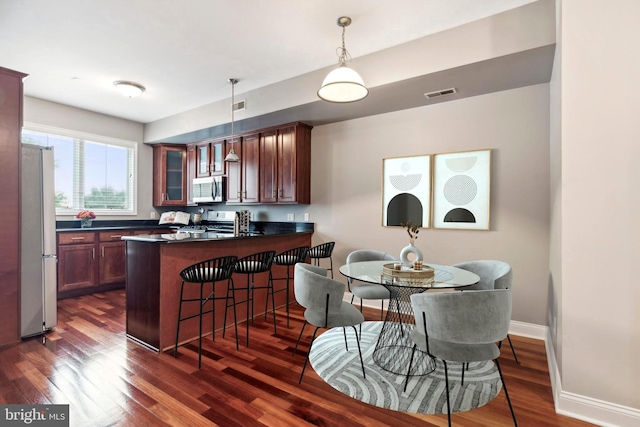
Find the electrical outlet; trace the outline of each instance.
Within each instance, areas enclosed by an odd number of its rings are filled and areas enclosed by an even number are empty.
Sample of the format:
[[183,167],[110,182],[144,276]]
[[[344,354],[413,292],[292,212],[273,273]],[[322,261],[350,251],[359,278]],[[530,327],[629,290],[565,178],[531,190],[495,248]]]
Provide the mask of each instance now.
[[304,221],[307,222],[311,219],[310,218],[309,213],[304,213]]
[[287,216],[287,220],[290,221],[295,221],[295,214],[293,213],[289,213]]
[[150,214],[150,219],[156,219],[156,215],[157,215],[155,211],[151,211]]

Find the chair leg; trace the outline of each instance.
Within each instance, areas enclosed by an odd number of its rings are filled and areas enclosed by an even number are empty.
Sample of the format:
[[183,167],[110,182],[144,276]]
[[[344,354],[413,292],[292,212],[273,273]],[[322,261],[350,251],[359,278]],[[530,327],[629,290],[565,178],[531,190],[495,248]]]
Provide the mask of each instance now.
[[316,327],[313,334],[308,351],[305,360],[301,374],[299,380],[299,385],[301,382],[309,359],[309,355],[311,351],[312,345],[319,327]]
[[202,368],[201,367],[202,342],[202,321],[203,295],[203,291],[204,283],[201,283],[200,289],[199,320],[199,333],[198,342],[199,340],[198,349],[198,369]]
[[294,357],[296,352],[296,351],[302,336],[304,330],[307,324],[307,321],[305,320],[301,329],[301,331],[298,338],[292,354]]
[[381,300],[381,315],[380,319],[382,322],[384,315],[383,317],[384,309],[384,300]]
[[356,329],[354,325],[353,327],[354,331],[358,348],[359,355],[361,363],[362,370],[363,374],[363,378],[367,379],[366,378],[366,375],[364,366],[362,354],[360,345],[359,341],[360,339],[358,335],[357,328]]
[[405,381],[404,390],[402,391],[406,392],[408,383],[409,376],[413,361],[416,348],[416,346],[415,344],[412,348],[412,350],[410,358],[410,362],[408,367]]
[[181,320],[181,314],[183,295],[184,286],[184,282],[183,280],[181,287],[180,299],[178,315],[178,320],[176,330],[176,338],[174,350],[174,357],[177,357],[177,353],[179,336],[179,331]]
[[461,383],[461,385],[464,385],[464,380],[465,366],[466,366],[468,370],[468,364],[464,363],[462,365]]
[[512,353],[517,364],[519,365],[520,363],[516,355],[516,353],[509,335],[507,333],[507,338],[512,351]]
[[447,406],[448,426],[451,427],[451,414],[449,389],[448,376],[448,369],[447,364],[445,360],[443,360],[445,371],[445,382],[446,392]]
[[[343,331],[345,343],[345,348],[347,352],[348,350],[347,338],[346,333],[346,327],[343,327]],[[357,338],[357,334],[356,332],[356,336]]]
[[329,257],[330,262],[330,266],[329,270],[331,271],[331,278],[334,279],[333,271],[332,258],[333,257]]
[[514,426],[517,427],[517,422],[513,408],[509,397],[507,389],[506,384],[504,381],[503,375],[500,368],[499,363],[497,359],[494,360],[494,361],[498,370],[505,393],[505,394],[509,407],[514,423]]
[[[252,291],[251,284],[250,275],[247,275],[247,288],[246,305],[247,303],[246,310],[246,347],[250,346],[249,345],[249,323],[250,313],[252,313],[252,308],[253,304],[252,299]],[[253,321],[252,317],[250,321]]]
[[[268,294],[271,293],[272,309],[273,318],[274,330],[274,334],[278,333],[277,332],[276,328],[276,319],[275,300],[274,287],[272,275],[271,271],[269,271],[268,274],[267,302],[268,300]],[[266,311],[265,309],[265,313],[266,315]],[[288,307],[287,310],[288,312]]]
[[231,299],[231,305],[233,308],[233,317],[235,332],[236,350],[239,350],[239,345],[236,310],[235,297],[234,287],[232,278],[229,278],[228,282],[226,299],[225,300],[225,310],[223,324],[223,331],[222,336],[225,337],[226,328],[227,324],[227,310],[229,306],[229,299]]

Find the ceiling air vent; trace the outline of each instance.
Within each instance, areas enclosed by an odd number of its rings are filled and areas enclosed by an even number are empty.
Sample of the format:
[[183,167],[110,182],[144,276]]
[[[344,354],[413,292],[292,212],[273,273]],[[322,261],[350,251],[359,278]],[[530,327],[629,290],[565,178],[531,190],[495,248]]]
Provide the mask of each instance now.
[[242,100],[234,104],[233,105],[233,111],[235,111],[244,110],[246,107],[246,100]]
[[454,94],[457,92],[455,88],[449,88],[451,89],[447,89],[426,93],[423,95],[428,99],[434,98],[442,96]]

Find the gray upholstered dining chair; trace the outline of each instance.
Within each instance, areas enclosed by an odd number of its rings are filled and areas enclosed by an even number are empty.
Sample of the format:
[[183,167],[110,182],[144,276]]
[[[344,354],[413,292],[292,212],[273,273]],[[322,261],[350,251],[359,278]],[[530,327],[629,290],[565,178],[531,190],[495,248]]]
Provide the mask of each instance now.
[[[512,268],[508,263],[497,260],[473,260],[454,264],[453,267],[460,268],[474,273],[480,276],[480,281],[476,284],[465,288],[462,290],[481,290],[508,289],[512,288],[513,279]],[[507,339],[509,343],[512,353],[517,364],[520,364],[509,335],[507,333]]]
[[364,322],[364,317],[355,307],[343,300],[344,294],[344,287],[342,283],[326,277],[327,272],[324,268],[304,263],[297,263],[294,270],[294,287],[295,297],[299,304],[305,308],[304,316],[305,320],[293,352],[294,356],[306,325],[310,324],[316,327],[313,333],[303,368],[298,382],[301,383],[315,337],[319,328],[344,327],[345,345],[347,347],[346,326],[351,326],[355,334],[364,378],[366,377],[359,340],[358,332],[355,326]]
[[498,289],[494,290],[413,294],[411,298],[416,324],[410,335],[414,345],[405,383],[406,389],[416,346],[431,356],[441,360],[444,364],[448,422],[451,427],[451,411],[449,391],[448,362],[468,363],[493,360],[498,370],[515,427],[517,422],[498,360],[500,350],[496,342],[501,342],[506,337],[510,323],[512,302],[510,289]]
[[[347,282],[348,289],[352,294],[352,304],[355,296],[360,299],[360,311],[362,312],[363,305],[362,301],[367,299],[376,300],[381,300],[381,320],[384,312],[384,300],[390,299],[390,292],[385,286],[378,284],[363,283],[353,286],[353,279],[349,278]],[[368,249],[361,249],[350,252],[345,260],[347,264],[351,263],[368,261],[389,260],[390,262],[399,261],[399,259],[387,253],[381,251]]]

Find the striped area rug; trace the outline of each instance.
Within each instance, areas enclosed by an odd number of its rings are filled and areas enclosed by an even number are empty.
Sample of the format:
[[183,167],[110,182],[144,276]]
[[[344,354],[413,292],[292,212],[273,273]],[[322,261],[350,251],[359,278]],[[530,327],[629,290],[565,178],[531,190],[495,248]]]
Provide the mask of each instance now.
[[[406,392],[403,392],[405,377],[388,372],[377,366],[371,357],[383,322],[364,322],[362,326],[361,345],[365,367],[366,379],[363,378],[355,337],[352,328],[347,328],[347,335],[349,351],[345,350],[343,328],[332,328],[315,339],[309,358],[313,368],[323,380],[339,391],[351,397],[376,406],[403,412],[434,414],[447,413],[446,402],[444,368],[442,362],[438,361],[434,372],[427,375],[410,377]],[[452,412],[462,412],[485,405],[498,395],[501,388],[499,374],[493,361],[471,363],[464,376],[464,386],[460,382],[462,364],[449,363],[449,381]]]

